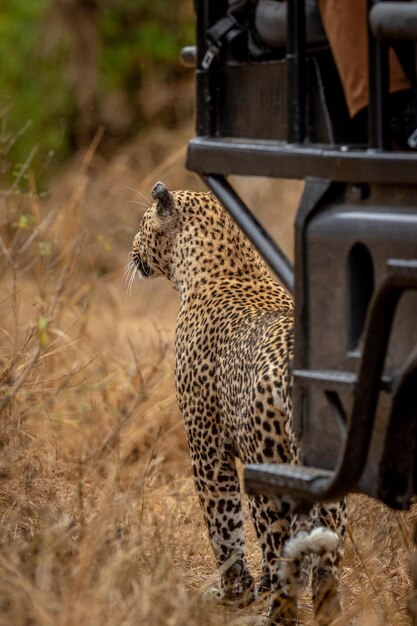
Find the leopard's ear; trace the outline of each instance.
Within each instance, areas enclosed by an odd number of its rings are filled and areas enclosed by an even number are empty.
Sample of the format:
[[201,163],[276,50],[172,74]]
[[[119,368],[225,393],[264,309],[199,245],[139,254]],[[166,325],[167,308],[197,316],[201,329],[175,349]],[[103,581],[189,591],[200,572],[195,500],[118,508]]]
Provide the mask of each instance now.
[[153,198],[157,201],[156,211],[159,216],[164,217],[172,216],[175,212],[175,204],[174,199],[172,195],[167,188],[163,182],[157,182],[154,186],[151,193]]

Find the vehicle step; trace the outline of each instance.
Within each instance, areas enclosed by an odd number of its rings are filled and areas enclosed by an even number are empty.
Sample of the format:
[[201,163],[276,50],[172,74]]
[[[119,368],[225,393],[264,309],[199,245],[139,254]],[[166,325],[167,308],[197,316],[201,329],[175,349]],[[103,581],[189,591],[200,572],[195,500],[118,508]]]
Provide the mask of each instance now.
[[[316,383],[319,387],[323,387],[329,391],[345,391],[352,387],[356,384],[358,379],[356,374],[352,372],[332,370],[294,370],[293,374],[295,379],[301,380],[307,384],[315,385]],[[393,379],[391,376],[384,374],[381,379],[380,388],[386,391],[392,391]]]
[[331,390],[342,390],[354,386],[357,381],[357,375],[351,372],[330,370],[294,370],[293,374],[295,379],[301,379],[307,383],[312,384],[316,383],[320,386],[326,385],[326,389]]
[[329,482],[333,478],[334,472],[320,468],[289,464],[277,464],[272,463],[258,465],[252,464],[246,465],[244,473],[245,489],[248,494],[260,494],[271,495],[288,494],[297,496],[307,497],[313,494],[315,485],[319,483],[321,486],[325,482]]

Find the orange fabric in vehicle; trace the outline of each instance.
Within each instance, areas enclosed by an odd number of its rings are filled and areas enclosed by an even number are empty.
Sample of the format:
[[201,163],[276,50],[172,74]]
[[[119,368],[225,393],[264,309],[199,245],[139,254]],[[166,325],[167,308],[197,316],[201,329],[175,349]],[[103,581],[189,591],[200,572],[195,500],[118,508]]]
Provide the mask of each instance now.
[[[366,0],[319,0],[320,10],[323,24],[342,83],[349,112],[352,117],[368,104],[368,49],[366,20],[367,4]],[[410,88],[410,85],[392,48],[389,53],[390,69],[390,93]]]

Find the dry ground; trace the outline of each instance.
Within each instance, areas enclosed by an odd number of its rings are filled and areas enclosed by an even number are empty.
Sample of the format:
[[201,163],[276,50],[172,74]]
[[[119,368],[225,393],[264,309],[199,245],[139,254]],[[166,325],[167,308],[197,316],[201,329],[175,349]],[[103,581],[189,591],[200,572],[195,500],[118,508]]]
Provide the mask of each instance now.
[[[201,188],[200,180],[183,170],[183,147],[192,129],[173,132],[159,131],[130,144],[108,161],[93,155],[94,148],[71,162],[53,183],[49,198],[39,199],[32,180],[32,193],[26,196],[3,190],[0,211],[0,304],[0,448],[0,626],[173,626],[249,624],[261,606],[238,612],[202,604],[200,592],[217,579],[190,473],[186,445],[173,387],[173,337],[177,300],[169,284],[163,280],[135,283],[131,297],[127,297],[123,277],[125,258],[152,185],[159,178],[173,188]],[[407,557],[412,514],[394,514],[359,496],[350,500],[351,514],[343,579],[344,624],[396,625],[407,624],[406,603],[408,588]],[[292,219],[301,188],[297,182],[235,181],[290,255]],[[256,570],[259,555],[249,527],[250,561]],[[308,601],[306,597],[305,623],[309,623]]]

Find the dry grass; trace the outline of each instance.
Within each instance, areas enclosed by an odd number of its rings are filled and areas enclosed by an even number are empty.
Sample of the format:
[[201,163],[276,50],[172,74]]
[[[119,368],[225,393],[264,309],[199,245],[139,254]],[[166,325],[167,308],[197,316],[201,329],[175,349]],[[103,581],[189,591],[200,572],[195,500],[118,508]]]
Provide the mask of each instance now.
[[[142,208],[128,202],[144,200],[126,187],[136,188],[145,194],[158,177],[175,187],[198,186],[198,181],[182,169],[181,150],[190,129],[174,134],[157,134],[127,147],[109,163],[93,156],[93,149],[70,165],[54,184],[49,199],[39,200],[32,182],[32,192],[27,197],[3,191],[0,210],[1,255],[0,386],[0,514],[1,518],[0,587],[0,625],[17,626],[193,625],[250,624],[259,606],[241,612],[202,604],[201,591],[217,579],[190,473],[186,444],[174,395],[172,342],[177,302],[168,283],[148,281],[135,286],[133,296],[127,299],[123,282],[123,266]],[[406,625],[407,559],[411,515],[393,514],[359,496],[351,499],[351,518],[343,584],[346,623]],[[262,209],[260,213],[291,253],[291,223],[300,188],[297,183],[244,182],[239,183],[243,193]],[[259,555],[249,526],[250,561],[256,570]]]

